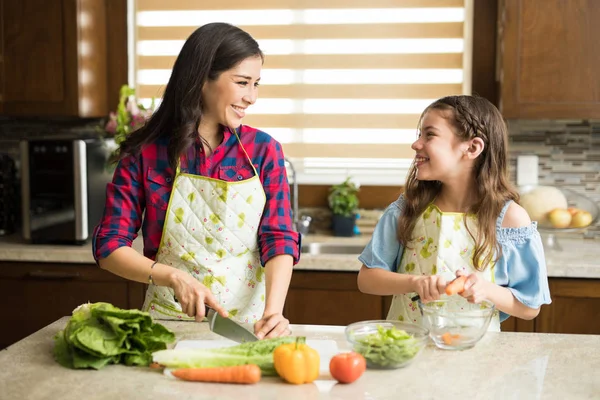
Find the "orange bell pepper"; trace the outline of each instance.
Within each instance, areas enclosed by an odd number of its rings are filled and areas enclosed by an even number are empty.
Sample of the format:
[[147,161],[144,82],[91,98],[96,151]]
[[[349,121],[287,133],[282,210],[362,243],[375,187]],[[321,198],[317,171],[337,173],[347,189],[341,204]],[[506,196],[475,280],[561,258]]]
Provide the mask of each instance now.
[[318,352],[314,349],[305,344],[291,343],[278,346],[275,350],[273,355],[274,359],[274,366],[279,376],[288,383],[296,384],[311,383],[319,376],[320,362],[320,358]]

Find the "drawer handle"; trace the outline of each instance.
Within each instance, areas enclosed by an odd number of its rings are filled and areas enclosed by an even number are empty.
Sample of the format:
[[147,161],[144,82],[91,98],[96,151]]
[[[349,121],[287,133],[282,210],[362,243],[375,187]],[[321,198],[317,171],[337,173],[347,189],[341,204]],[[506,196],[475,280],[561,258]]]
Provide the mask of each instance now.
[[37,279],[52,280],[62,280],[75,279],[80,277],[80,272],[68,272],[46,271],[39,270],[37,271],[32,271],[28,273],[28,277]]

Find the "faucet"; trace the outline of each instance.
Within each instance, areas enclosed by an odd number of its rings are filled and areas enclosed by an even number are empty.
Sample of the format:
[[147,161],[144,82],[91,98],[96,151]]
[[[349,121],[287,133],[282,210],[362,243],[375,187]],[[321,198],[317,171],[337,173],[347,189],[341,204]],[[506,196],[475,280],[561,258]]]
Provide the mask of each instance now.
[[292,185],[292,189],[293,205],[292,203],[293,211],[293,224],[295,229],[298,230],[298,187],[296,171],[294,166],[292,162],[286,157],[284,161],[285,166],[291,170],[293,183]]

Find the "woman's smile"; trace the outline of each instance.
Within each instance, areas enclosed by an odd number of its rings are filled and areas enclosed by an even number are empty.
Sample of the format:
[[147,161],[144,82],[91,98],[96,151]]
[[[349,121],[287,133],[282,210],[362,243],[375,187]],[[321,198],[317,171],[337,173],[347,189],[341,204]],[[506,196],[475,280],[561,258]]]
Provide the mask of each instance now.
[[236,114],[240,119],[244,118],[245,114],[245,108],[243,107],[233,105],[231,106]]

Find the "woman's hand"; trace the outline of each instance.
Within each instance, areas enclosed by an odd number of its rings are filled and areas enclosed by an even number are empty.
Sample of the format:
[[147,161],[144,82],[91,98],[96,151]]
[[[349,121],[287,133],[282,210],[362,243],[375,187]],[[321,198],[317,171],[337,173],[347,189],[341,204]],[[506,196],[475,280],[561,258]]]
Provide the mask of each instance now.
[[184,313],[191,317],[195,317],[196,322],[200,322],[204,319],[206,306],[208,306],[224,317],[228,316],[227,312],[218,302],[210,290],[187,272],[176,269],[171,277],[170,287],[174,290],[175,297],[181,306]]
[[458,276],[467,276],[464,286],[464,290],[459,294],[463,297],[466,298],[468,302],[478,304],[485,300],[489,300],[488,294],[490,289],[490,285],[495,285],[488,281],[483,278],[477,273],[467,274],[460,270],[455,274]]
[[438,300],[445,290],[446,285],[446,281],[442,276],[436,275],[432,275],[430,276],[415,276],[413,282],[413,291],[418,293],[419,296],[422,303],[427,303],[433,301]]
[[259,339],[280,337],[281,336],[287,336],[292,333],[289,327],[289,320],[285,318],[282,314],[278,313],[268,315],[265,313],[261,319],[255,323],[254,327],[254,331],[256,335]]

